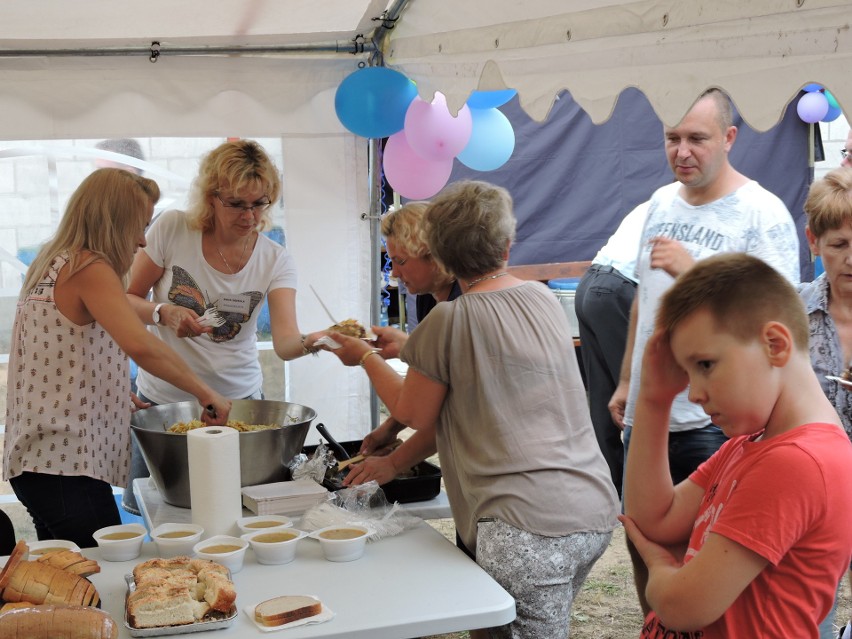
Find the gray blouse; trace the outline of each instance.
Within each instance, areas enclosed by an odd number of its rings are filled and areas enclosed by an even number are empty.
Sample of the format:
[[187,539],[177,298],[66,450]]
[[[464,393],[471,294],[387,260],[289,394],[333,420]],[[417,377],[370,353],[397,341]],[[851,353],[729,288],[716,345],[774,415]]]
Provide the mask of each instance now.
[[401,355],[412,369],[448,387],[437,423],[437,442],[450,504],[459,534],[468,548],[475,549],[477,520],[483,517],[496,517],[514,526],[542,536],[562,536],[576,532],[605,532],[616,526],[617,497],[593,431],[585,392],[566,315],[553,294],[539,282],[530,282],[497,291],[466,293],[454,301],[439,303],[412,333]]

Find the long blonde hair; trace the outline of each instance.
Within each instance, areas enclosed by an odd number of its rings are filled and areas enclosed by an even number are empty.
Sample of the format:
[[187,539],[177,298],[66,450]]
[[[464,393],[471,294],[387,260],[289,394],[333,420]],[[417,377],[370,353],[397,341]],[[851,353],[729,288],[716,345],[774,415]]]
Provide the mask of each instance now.
[[[101,258],[121,277],[126,278],[131,266],[135,249],[149,219],[152,207],[160,198],[160,189],[155,181],[121,169],[103,168],[95,171],[85,178],[72,195],[55,235],[42,248],[28,269],[21,293],[21,300],[44,277],[55,257],[62,253],[69,253],[69,276]],[[83,252],[90,253],[85,258]]]

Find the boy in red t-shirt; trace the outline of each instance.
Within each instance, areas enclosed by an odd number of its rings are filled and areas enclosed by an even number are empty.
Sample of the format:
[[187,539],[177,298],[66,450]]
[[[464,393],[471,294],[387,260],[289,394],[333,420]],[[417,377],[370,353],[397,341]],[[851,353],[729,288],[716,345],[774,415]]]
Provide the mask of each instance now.
[[[831,608],[836,587],[852,559],[852,475],[852,446],[810,365],[807,316],[796,290],[774,269],[755,257],[729,252],[700,261],[678,279],[662,300],[655,332],[644,353],[640,392],[626,468],[625,530],[651,571],[646,593],[652,609],[642,629],[641,638],[713,639],[739,637],[818,638],[817,626]],[[667,462],[668,416],[672,399],[689,384],[689,399],[700,405],[730,439],[717,453],[677,486],[672,485]],[[677,557],[668,549],[687,545],[686,553]]]

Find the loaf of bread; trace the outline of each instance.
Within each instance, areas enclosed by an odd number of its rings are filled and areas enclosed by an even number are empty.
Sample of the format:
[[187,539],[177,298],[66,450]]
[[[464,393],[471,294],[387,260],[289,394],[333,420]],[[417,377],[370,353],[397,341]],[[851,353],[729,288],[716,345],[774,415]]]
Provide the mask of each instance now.
[[78,552],[70,550],[65,549],[45,553],[39,556],[36,561],[48,564],[66,571],[85,577],[100,572],[100,567],[97,561],[88,559]]
[[7,602],[29,602],[35,604],[66,604],[84,606],[98,606],[99,596],[93,584],[81,576],[42,562],[24,560],[28,555],[28,548],[25,542],[19,540],[0,575],[0,599]]
[[265,626],[278,626],[318,615],[322,612],[322,603],[317,598],[301,595],[287,595],[273,598],[262,602],[255,607],[255,618],[257,622]]
[[29,602],[4,602],[0,607],[0,614],[10,611],[14,609],[27,608],[33,607],[36,605]]
[[143,562],[134,567],[133,573],[135,589],[127,598],[127,609],[130,625],[135,628],[146,628],[183,625],[203,621],[213,612],[230,613],[236,599],[236,591],[226,568],[211,561],[180,556],[169,559],[154,559]]
[[25,608],[16,609],[0,613],[0,637],[10,637],[32,639],[118,639],[118,626],[109,614],[96,608],[65,605],[38,605]]

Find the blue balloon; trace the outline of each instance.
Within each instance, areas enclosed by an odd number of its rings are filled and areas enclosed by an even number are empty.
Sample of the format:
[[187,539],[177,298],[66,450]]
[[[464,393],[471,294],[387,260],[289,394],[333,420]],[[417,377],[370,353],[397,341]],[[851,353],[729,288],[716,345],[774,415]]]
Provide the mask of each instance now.
[[823,122],[832,122],[837,119],[841,115],[842,111],[839,107],[834,107],[830,106],[826,114],[820,121]]
[[480,109],[495,108],[501,106],[511,100],[518,92],[513,89],[505,89],[507,90],[485,91],[473,91],[467,101],[468,107],[472,109]]
[[401,73],[385,67],[365,67],[347,76],[337,89],[335,96],[335,111],[340,122],[349,130],[357,135],[368,138],[385,138],[403,129],[406,111],[417,94],[415,83]]
[[821,120],[823,122],[831,122],[837,119],[842,113],[842,111],[835,97],[827,89],[824,93],[829,106],[827,113]]
[[816,83],[812,83],[804,86],[802,90],[806,92],[814,92],[819,91],[823,88],[822,85]]
[[489,171],[498,168],[507,162],[511,156],[515,145],[515,135],[511,123],[505,115],[496,108],[487,109],[471,109],[472,123],[471,137],[466,147],[457,155],[457,159],[466,166],[476,171]]

